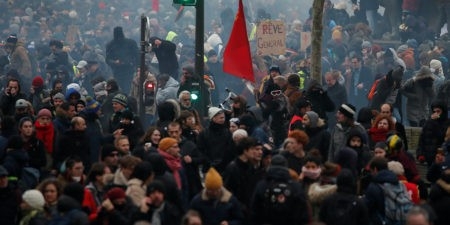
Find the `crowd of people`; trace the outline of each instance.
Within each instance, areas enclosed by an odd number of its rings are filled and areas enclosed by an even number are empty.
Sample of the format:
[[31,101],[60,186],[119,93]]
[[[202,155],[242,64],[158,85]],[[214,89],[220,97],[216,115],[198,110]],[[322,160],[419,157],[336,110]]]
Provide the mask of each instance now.
[[[0,3],[0,8],[8,10],[1,16],[0,25],[4,40],[0,55],[1,92],[0,97],[0,215],[3,224],[14,225],[59,224],[149,224],[160,225],[303,224],[438,224],[449,224],[447,214],[450,203],[450,129],[449,116],[450,92],[449,35],[436,30],[424,31],[429,21],[417,14],[420,0],[399,1],[398,9],[384,1],[361,0],[337,4],[327,0],[324,9],[324,35],[321,82],[311,77],[310,48],[301,47],[301,33],[311,31],[312,15],[303,20],[296,0],[276,8],[277,1],[265,0],[258,7],[245,1],[251,48],[255,50],[255,28],[260,21],[267,19],[282,19],[287,27],[286,54],[275,56],[252,56],[256,81],[252,85],[222,71],[223,50],[226,46],[237,4],[229,6],[223,1],[207,1],[209,23],[205,25],[205,76],[195,75],[194,60],[195,21],[191,10],[169,5],[171,1],[152,1],[152,10],[147,9],[149,1],[43,1],[8,0]],[[139,57],[140,14],[148,14],[150,33],[146,65],[141,67]],[[152,85],[155,97],[138,104],[141,76]],[[381,3],[386,12],[396,12],[403,17],[391,26],[380,26],[385,18],[377,12]],[[193,94],[206,94],[207,112],[203,113]],[[421,127],[420,137],[408,135],[405,127]],[[416,163],[422,163],[427,169],[426,178],[419,174]],[[137,115],[142,106],[145,112],[144,119]],[[448,1],[440,1],[442,8],[450,7]],[[402,197],[390,199],[392,193]],[[409,150],[411,142],[418,144]],[[387,45],[379,44],[382,37]]]

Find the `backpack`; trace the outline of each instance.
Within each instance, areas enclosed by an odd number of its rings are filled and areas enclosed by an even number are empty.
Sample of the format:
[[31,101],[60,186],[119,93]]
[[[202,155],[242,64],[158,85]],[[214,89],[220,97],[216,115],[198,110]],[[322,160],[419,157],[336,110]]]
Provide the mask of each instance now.
[[336,221],[336,224],[341,224],[350,225],[357,224],[357,218],[355,216],[358,211],[358,209],[361,205],[361,202],[357,202],[359,201],[357,196],[350,196],[346,195],[344,196],[340,196],[333,202],[326,202],[331,204],[329,208],[334,208],[334,209],[333,213],[328,214],[328,218],[327,216],[328,221]]
[[401,183],[395,185],[391,183],[384,183],[379,185],[384,193],[385,214],[384,218],[380,217],[382,224],[391,225],[401,225],[405,224],[407,212],[413,207],[412,201],[405,186]]
[[288,181],[283,181],[271,180],[268,185],[264,192],[264,211],[266,215],[276,215],[285,214],[286,212],[290,212],[289,206],[291,206],[290,201],[291,203],[293,193],[292,190],[292,184]]

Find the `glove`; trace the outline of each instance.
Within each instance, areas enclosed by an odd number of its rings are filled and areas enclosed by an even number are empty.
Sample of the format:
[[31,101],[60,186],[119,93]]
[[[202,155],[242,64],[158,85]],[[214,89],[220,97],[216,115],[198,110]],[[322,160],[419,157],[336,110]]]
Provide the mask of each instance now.
[[420,163],[424,163],[425,161],[425,156],[421,155],[419,155],[418,157],[417,155],[417,159]]

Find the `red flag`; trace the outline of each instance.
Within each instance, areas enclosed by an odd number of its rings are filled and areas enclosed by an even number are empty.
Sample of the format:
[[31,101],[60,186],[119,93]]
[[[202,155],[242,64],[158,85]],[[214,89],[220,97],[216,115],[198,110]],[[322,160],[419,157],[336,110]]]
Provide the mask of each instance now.
[[239,0],[239,8],[233,26],[227,46],[225,48],[223,57],[223,71],[225,72],[244,79],[253,82],[255,81],[253,70],[252,61],[250,50],[250,47],[247,35],[246,25],[244,13],[242,0]]
[[159,0],[152,0],[152,10],[158,12],[159,12]]

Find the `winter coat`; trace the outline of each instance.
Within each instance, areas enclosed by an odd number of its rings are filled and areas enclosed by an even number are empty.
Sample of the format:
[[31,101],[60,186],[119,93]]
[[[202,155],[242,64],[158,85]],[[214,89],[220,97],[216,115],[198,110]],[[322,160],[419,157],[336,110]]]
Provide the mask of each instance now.
[[448,210],[450,206],[450,182],[442,179],[439,179],[431,188],[429,198],[429,203],[430,205],[433,209],[436,215],[437,220],[433,222],[436,225],[445,225],[450,224],[450,218],[448,215]]
[[[168,201],[164,201],[162,210],[158,212],[160,219],[161,225],[177,225],[181,224],[182,212],[175,206],[171,203]],[[131,219],[132,223],[130,224],[136,224],[136,222],[141,221],[146,221],[152,224],[152,217],[156,210],[161,210],[151,206],[150,205],[150,210],[146,213],[140,212],[142,211],[138,210],[132,215]]]
[[223,174],[224,185],[242,204],[244,208],[244,211],[247,211],[250,203],[250,199],[254,189],[256,185],[248,182],[255,171],[252,165],[248,162],[242,161],[239,157],[229,163]]
[[96,219],[93,223],[90,224],[94,225],[102,225],[106,223],[110,225],[119,225],[130,224],[131,222],[132,215],[136,213],[139,209],[134,205],[133,204],[129,198],[126,198],[126,201],[123,207],[119,208],[115,207],[112,211],[107,211],[104,207],[100,208]]
[[328,156],[327,156],[329,160],[334,161],[334,158],[338,151],[343,148],[346,144],[349,136],[348,137],[349,133],[352,129],[354,129],[358,130],[362,135],[363,133],[363,142],[367,142],[368,138],[365,128],[360,124],[356,122],[351,126],[342,126],[342,124],[338,123],[334,128],[334,129],[331,134],[331,140],[328,152]]
[[418,123],[422,120],[426,120],[429,107],[435,95],[433,88],[433,77],[428,67],[422,67],[413,78],[408,79],[403,85],[400,90],[403,95],[407,98],[406,111],[408,121],[413,121]]
[[102,125],[97,114],[93,112],[89,112],[87,109],[83,111],[78,114],[85,119],[86,125],[86,134],[89,138],[89,144],[91,152],[91,158],[90,156],[91,163],[94,163],[99,161],[100,160],[102,143],[103,141],[103,130]]
[[58,168],[64,160],[71,156],[76,156],[80,157],[82,161],[86,171],[90,171],[89,170],[91,163],[91,158],[90,153],[91,155],[89,140],[91,138],[86,135],[85,131],[69,130],[62,135],[58,137],[56,146],[56,150],[53,154],[54,158],[54,165]]
[[41,169],[45,167],[47,163],[46,155],[46,151],[43,142],[39,140],[35,137],[32,137],[29,141],[25,142],[24,143],[24,147],[23,147],[27,152],[29,156],[29,166],[35,168],[40,171],[41,171]]
[[169,77],[169,79],[165,85],[164,87],[158,88],[157,92],[156,93],[156,104],[158,105],[162,103],[168,99],[173,99],[177,100],[178,98],[177,93],[180,86],[179,82],[174,79],[175,78]]
[[379,216],[385,217],[385,198],[383,189],[378,185],[382,185],[384,183],[390,183],[394,185],[404,185],[400,183],[396,175],[392,171],[384,169],[380,171],[374,176],[372,181],[367,188],[365,193],[364,200],[369,212],[369,217],[373,224],[374,225],[380,225],[381,223]]
[[[24,47],[24,43],[20,41],[18,41],[12,52],[9,57],[10,59],[10,69],[16,69],[21,76],[22,80],[31,80],[32,76],[32,73],[31,62],[29,58],[27,49]],[[31,82],[26,82],[29,83]]]
[[[287,168],[278,166],[273,166],[268,169],[265,179],[258,182],[253,194],[251,204],[251,224],[270,224],[274,225],[297,224],[307,224],[309,221],[308,208],[305,194],[300,183],[292,182]],[[282,182],[291,184],[291,191],[292,205],[287,207],[291,210],[279,214],[267,212],[264,206],[266,201],[265,193],[271,182]]]
[[238,225],[242,224],[244,217],[238,199],[229,191],[223,187],[221,189],[221,195],[219,199],[210,199],[206,194],[206,189],[203,190],[193,198],[190,204],[189,208],[198,211],[202,216],[202,220],[204,225],[214,225],[219,224],[223,221],[227,221],[229,225]]
[[[4,117],[5,116],[13,116],[15,113],[15,104],[17,100],[22,99],[27,99],[26,95],[22,93],[18,92],[18,94],[14,96],[8,95],[7,96],[4,92],[1,94],[0,101],[0,106]],[[20,91],[20,90],[21,89],[17,90]]]
[[186,175],[187,182],[188,184],[189,200],[193,198],[196,194],[200,192],[203,188],[199,171],[199,166],[205,162],[205,158],[203,156],[198,150],[197,146],[193,142],[186,139],[187,138],[182,138],[181,142],[179,142],[180,152],[182,158],[185,156],[190,156],[192,160],[192,163],[187,163],[182,159],[182,166]]
[[176,49],[176,45],[173,43],[169,41],[163,40],[161,40],[162,44],[158,47],[154,45],[151,50],[155,53],[157,60],[158,58],[159,70],[160,74],[165,73],[170,75],[175,78],[178,77],[178,72],[179,66],[177,56],[175,53]]
[[234,143],[232,139],[231,133],[225,125],[217,124],[211,121],[209,127],[200,132],[197,142],[197,147],[201,154],[206,157],[207,161],[203,168],[206,171],[210,166],[214,166],[220,174],[224,170],[226,166],[235,156],[231,150],[234,149]]
[[309,137],[309,141],[304,148],[307,152],[308,151],[315,148],[319,150],[324,160],[326,159],[330,142],[330,134],[327,129],[327,128],[323,126],[321,127],[313,127],[315,128],[307,127],[306,126],[305,131]]
[[8,186],[4,188],[0,188],[0,217],[2,221],[2,224],[16,224],[19,210],[19,205],[21,201],[19,190],[13,188],[12,185],[8,185]]
[[9,173],[8,175],[9,177],[13,177],[20,178],[21,174],[23,168],[29,165],[30,156],[29,155],[27,151],[23,149],[9,149],[6,151],[6,155],[3,161],[3,165],[8,172]]
[[[324,222],[328,225],[354,225],[369,224],[368,213],[367,207],[362,199],[358,198],[356,195],[339,191],[325,198],[321,205],[319,216],[320,221]],[[344,215],[337,215],[337,209],[348,206],[347,204],[352,205],[346,210]],[[342,217],[347,218],[352,218],[352,223],[342,223],[345,222],[351,222],[347,220],[342,221]]]
[[430,165],[435,161],[435,157],[437,148],[441,147],[442,143],[444,143],[444,138],[445,138],[448,125],[447,123],[448,119],[447,120],[446,106],[442,113],[440,118],[436,119],[428,119],[425,123],[421,131],[419,138],[418,147],[416,152],[417,156],[425,156],[426,162]]
[[128,181],[127,186],[126,194],[132,201],[135,206],[139,207],[141,204],[142,199],[146,197],[146,193],[147,187],[143,182],[142,180],[135,178],[133,178]]

